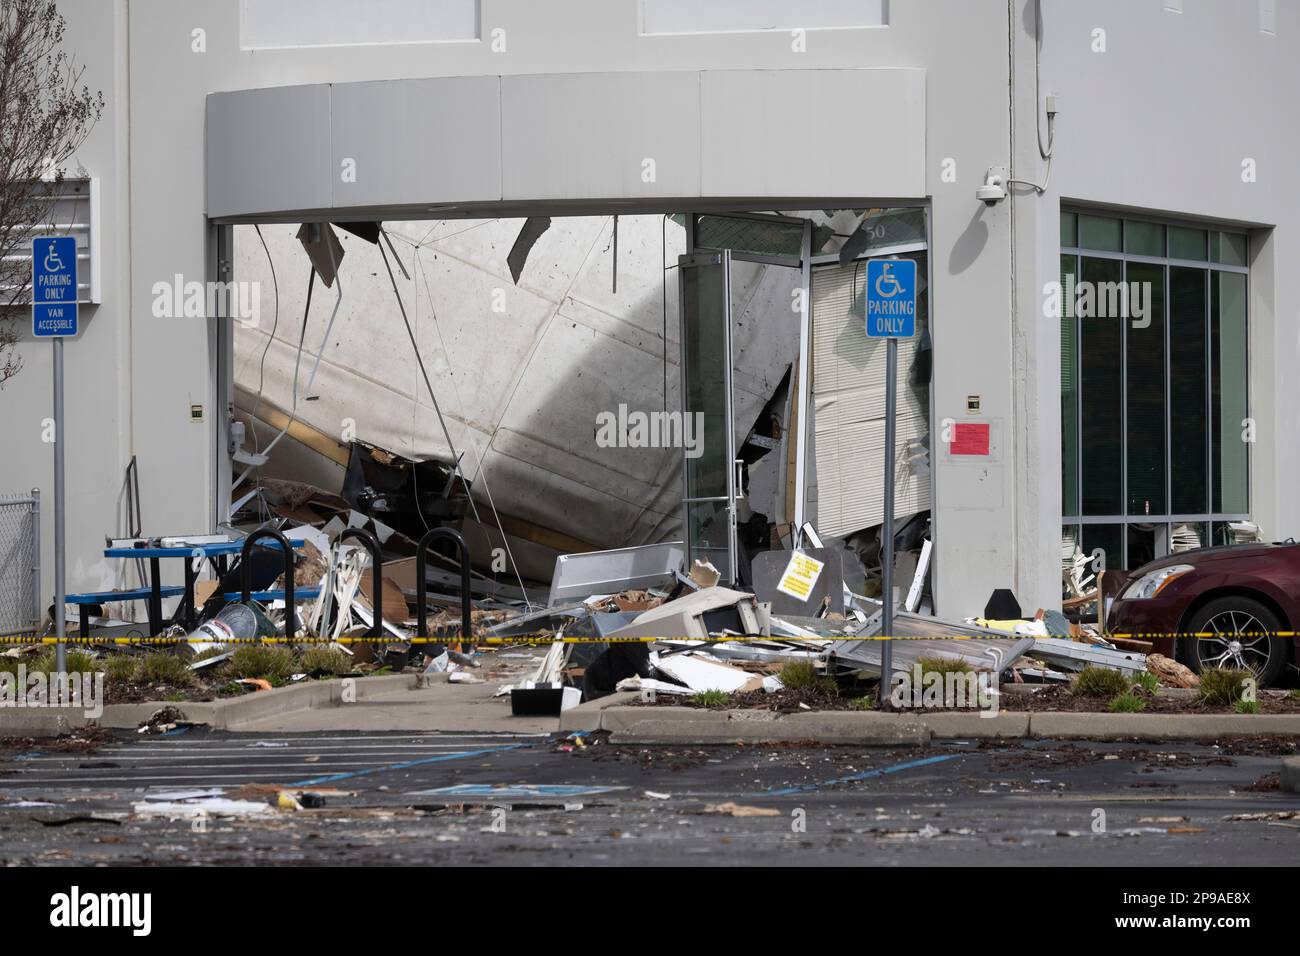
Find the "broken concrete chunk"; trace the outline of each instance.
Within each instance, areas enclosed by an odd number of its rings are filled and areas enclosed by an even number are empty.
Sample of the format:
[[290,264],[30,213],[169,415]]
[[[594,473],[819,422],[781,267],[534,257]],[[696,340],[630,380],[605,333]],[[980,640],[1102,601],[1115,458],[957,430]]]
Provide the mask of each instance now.
[[699,588],[711,588],[717,585],[720,579],[720,573],[712,563],[701,559],[696,559],[689,575],[690,580]]
[[1148,671],[1156,675],[1162,685],[1169,687],[1182,688],[1195,688],[1200,686],[1200,677],[1193,672],[1186,666],[1164,655],[1154,653],[1146,655],[1146,667]]

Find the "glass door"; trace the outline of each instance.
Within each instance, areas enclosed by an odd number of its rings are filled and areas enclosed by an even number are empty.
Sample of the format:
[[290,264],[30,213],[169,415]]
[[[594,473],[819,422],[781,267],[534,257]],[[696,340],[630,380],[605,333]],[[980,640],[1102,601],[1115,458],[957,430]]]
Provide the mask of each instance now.
[[710,561],[719,570],[721,583],[734,584],[737,578],[736,520],[737,474],[734,432],[732,424],[732,353],[730,291],[731,255],[730,251],[688,254],[679,258],[683,430],[689,428],[702,437],[692,450],[688,443],[684,460],[683,528],[689,566],[697,559]]

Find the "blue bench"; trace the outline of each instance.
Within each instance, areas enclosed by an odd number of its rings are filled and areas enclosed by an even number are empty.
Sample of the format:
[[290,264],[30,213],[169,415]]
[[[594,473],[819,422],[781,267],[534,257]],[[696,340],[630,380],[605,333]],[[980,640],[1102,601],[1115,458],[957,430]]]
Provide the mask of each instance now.
[[[285,600],[286,594],[285,589],[272,589],[251,592],[249,599],[261,602],[280,600]],[[316,587],[295,587],[294,592],[296,599],[314,600],[319,597],[322,588]],[[223,596],[228,602],[238,602],[242,600],[242,591],[226,592]]]
[[[154,592],[149,586],[127,590],[77,593],[65,595],[65,603],[77,605],[79,609],[79,631],[82,638],[89,638],[89,628],[90,606],[113,602],[149,600]],[[273,589],[252,592],[251,598],[260,602],[265,602],[285,599],[285,589]],[[317,587],[295,588],[295,597],[312,601],[320,596],[321,588]],[[159,587],[159,597],[173,597],[187,594],[186,587],[178,585]],[[242,591],[226,592],[223,596],[228,602],[239,602],[242,598]]]
[[[126,590],[78,593],[65,595],[65,603],[77,605],[79,610],[79,631],[82,638],[89,638],[89,619],[91,606],[114,602],[148,600],[154,594],[149,586]],[[186,590],[183,586],[164,586],[159,589],[161,597],[172,597],[184,594]]]

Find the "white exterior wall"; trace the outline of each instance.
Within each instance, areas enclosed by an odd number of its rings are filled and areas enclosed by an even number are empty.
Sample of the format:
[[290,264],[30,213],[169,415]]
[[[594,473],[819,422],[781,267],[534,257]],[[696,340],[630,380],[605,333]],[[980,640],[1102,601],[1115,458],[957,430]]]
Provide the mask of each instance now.
[[[1045,0],[1042,85],[1063,97],[1050,190],[1036,206],[1038,287],[1056,277],[1060,202],[1077,202],[1252,227],[1249,293],[1250,413],[1257,423],[1257,441],[1251,448],[1251,510],[1267,541],[1300,535],[1300,499],[1290,493],[1300,462],[1300,415],[1295,367],[1300,357],[1300,324],[1297,319],[1300,277],[1290,265],[1300,256],[1300,194],[1290,167],[1300,143],[1294,105],[1300,90],[1300,2],[1276,2],[1276,35],[1260,32],[1260,2],[1188,1],[1182,14],[1166,11],[1162,2]],[[1046,398],[1059,388],[1059,366],[1048,360],[1059,353],[1059,329],[1053,320],[1038,322],[1038,389]],[[1044,416],[1036,435],[1046,449],[1059,449],[1059,412]],[[1042,476],[1043,512],[1059,514],[1059,485]],[[1031,115],[1023,117],[1024,155],[1035,153]],[[1093,30],[1106,29],[1106,53],[1093,53]],[[1243,181],[1243,160],[1255,160],[1256,182]],[[1018,92],[1033,80],[1027,70],[1017,81]],[[1059,452],[1052,473],[1059,476]]]
[[[1261,435],[1253,456],[1253,509],[1270,538],[1300,533],[1300,505],[1280,491],[1297,463],[1295,376],[1286,374],[1300,347],[1294,308],[1297,280],[1286,267],[1300,227],[1295,192],[1283,189],[1283,165],[1293,138],[1300,22],[1295,3],[1278,2],[1276,37],[1259,34],[1256,4],[1231,0],[1187,0],[1185,14],[1165,13],[1161,0],[1044,0],[1043,90],[1062,95],[1055,161],[1049,191],[985,209],[973,196],[987,166],[1009,164],[1025,179],[1042,175],[1033,136],[1033,0],[917,0],[891,3],[888,28],[809,31],[806,52],[794,53],[786,32],[638,37],[635,0],[483,0],[481,31],[506,30],[507,52],[493,53],[489,42],[241,51],[237,0],[63,0],[70,46],[87,67],[86,81],[106,92],[108,112],[78,159],[101,180],[105,302],[91,313],[83,338],[69,344],[69,589],[98,586],[92,567],[101,536],[115,529],[116,492],[129,454],[138,454],[148,533],[181,532],[209,525],[219,460],[213,433],[211,333],[203,319],[155,319],[149,312],[152,284],[178,274],[209,277],[209,234],[204,221],[205,96],[218,91],[409,78],[594,72],[902,68],[925,70],[925,190],[932,202],[935,419],[962,419],[966,395],[981,394],[985,417],[997,422],[998,456],[975,465],[936,458],[936,586],[942,614],[978,613],[992,587],[1013,586],[1026,608],[1055,603],[1060,515],[1059,331],[1041,316],[1041,286],[1055,277],[1060,198],[1279,227],[1259,234],[1251,283],[1252,407]],[[49,456],[36,424],[49,405],[47,348],[23,346],[27,369],[1,395],[6,453],[0,474],[5,491],[40,486],[50,497]],[[872,122],[870,102],[857,111],[813,123],[793,114],[788,133],[816,163],[819,148],[835,154],[839,128]],[[1258,160],[1259,183],[1240,183],[1240,153]],[[189,424],[189,405],[206,402],[208,427]],[[1094,27],[1108,29],[1108,53],[1089,50]],[[565,116],[556,113],[538,132],[563,137]],[[868,176],[851,195],[879,196]],[[206,53],[191,50],[196,29],[205,30]],[[1014,114],[1007,82],[1010,55],[1014,54]],[[948,157],[956,162],[956,182],[941,178]],[[252,135],[239,145],[253,154],[265,145]]]
[[[119,494],[130,455],[133,394],[129,216],[128,111],[124,91],[127,75],[124,5],[86,0],[64,0],[58,6],[68,21],[64,45],[85,69],[84,82],[105,92],[104,116],[65,171],[70,178],[85,174],[99,179],[99,258],[102,280],[102,303],[80,306],[80,336],[65,343],[65,468],[67,511],[67,578],[70,589],[92,590],[110,584],[112,570],[102,557],[105,535],[118,532]],[[30,311],[15,316],[23,368],[0,392],[0,487],[6,494],[41,489],[42,612],[53,600],[53,445],[46,443],[45,421],[53,417],[52,344],[32,339]],[[142,476],[141,490],[146,512],[160,513],[164,490]]]

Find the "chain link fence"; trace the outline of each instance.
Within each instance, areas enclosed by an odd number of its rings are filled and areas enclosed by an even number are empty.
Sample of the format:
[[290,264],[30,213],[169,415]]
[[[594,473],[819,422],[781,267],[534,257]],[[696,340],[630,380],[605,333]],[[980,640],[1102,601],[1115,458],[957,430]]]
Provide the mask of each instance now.
[[36,633],[41,629],[41,616],[39,608],[40,574],[40,522],[39,489],[25,495],[0,495],[0,636]]

